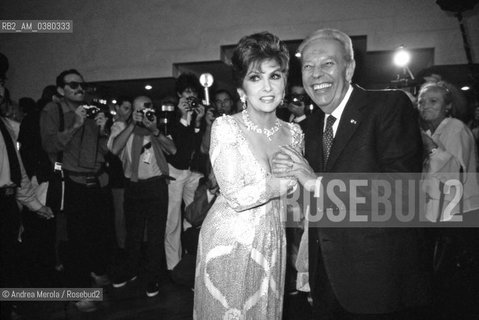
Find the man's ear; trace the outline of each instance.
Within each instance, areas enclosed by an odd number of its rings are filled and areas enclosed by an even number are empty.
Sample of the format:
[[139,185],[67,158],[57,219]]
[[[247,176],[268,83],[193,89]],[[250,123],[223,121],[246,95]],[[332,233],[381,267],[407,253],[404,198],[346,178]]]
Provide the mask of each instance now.
[[355,60],[351,60],[353,61],[349,62],[346,68],[346,80],[350,83],[354,74],[355,68]]
[[57,91],[60,96],[63,97],[64,95],[64,88],[62,87],[57,87]]

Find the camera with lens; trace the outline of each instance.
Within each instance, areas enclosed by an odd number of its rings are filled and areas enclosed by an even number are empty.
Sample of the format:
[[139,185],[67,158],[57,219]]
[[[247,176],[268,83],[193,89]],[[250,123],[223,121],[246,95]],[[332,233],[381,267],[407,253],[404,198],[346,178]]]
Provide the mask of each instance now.
[[150,121],[154,121],[156,114],[155,110],[152,108],[143,108],[145,109],[138,110],[138,112],[143,114],[144,117]]
[[301,94],[290,94],[285,97],[284,102],[286,104],[292,104],[298,106],[302,106],[302,103],[307,103],[307,98],[305,95]]
[[101,110],[100,108],[94,105],[84,105],[83,108],[86,112],[86,117],[89,119],[94,119],[96,116]]
[[187,102],[189,106],[190,109],[196,109],[201,103],[201,101],[197,98],[193,96],[191,96],[187,98]]

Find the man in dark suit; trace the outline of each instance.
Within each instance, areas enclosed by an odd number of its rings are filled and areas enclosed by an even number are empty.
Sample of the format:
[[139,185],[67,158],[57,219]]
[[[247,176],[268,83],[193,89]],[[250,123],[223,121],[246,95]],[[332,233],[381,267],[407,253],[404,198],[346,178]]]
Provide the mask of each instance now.
[[[369,91],[350,84],[355,68],[355,62],[351,39],[340,30],[322,29],[313,33],[299,46],[298,51],[301,55],[303,84],[307,93],[322,111],[308,117],[305,134],[305,159],[286,146],[274,160],[273,172],[278,176],[295,176],[307,191],[312,191],[316,181],[321,181],[314,172],[321,176],[358,173],[401,173],[420,172],[422,155],[421,139],[416,117],[409,99],[404,93],[397,91]],[[415,316],[420,317],[418,310],[429,302],[428,293],[428,272],[421,258],[422,241],[420,229],[394,228],[322,228],[310,223],[309,238],[309,261],[310,283],[315,319],[409,319]]]

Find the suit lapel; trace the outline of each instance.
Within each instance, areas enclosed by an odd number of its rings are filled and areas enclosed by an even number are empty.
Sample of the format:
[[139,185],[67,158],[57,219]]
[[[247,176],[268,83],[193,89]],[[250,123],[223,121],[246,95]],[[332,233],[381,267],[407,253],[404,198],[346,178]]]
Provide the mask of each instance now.
[[362,118],[361,108],[366,104],[365,94],[364,90],[355,86],[349,100],[346,105],[341,117],[336,134],[334,138],[329,157],[325,171],[330,171],[333,167],[335,163],[361,122]]

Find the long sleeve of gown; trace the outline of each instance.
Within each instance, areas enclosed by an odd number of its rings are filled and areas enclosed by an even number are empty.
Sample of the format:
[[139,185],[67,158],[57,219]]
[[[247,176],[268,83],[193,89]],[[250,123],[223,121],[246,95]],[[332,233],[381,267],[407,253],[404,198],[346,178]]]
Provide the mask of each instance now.
[[210,157],[213,169],[222,194],[232,208],[237,211],[243,211],[260,205],[267,202],[274,197],[279,196],[279,185],[278,180],[274,179],[269,173],[262,175],[254,176],[248,175],[248,166],[254,160],[244,147],[245,143],[241,143],[244,137],[239,134],[238,128],[228,121],[226,117],[220,117],[213,123],[211,137]]

